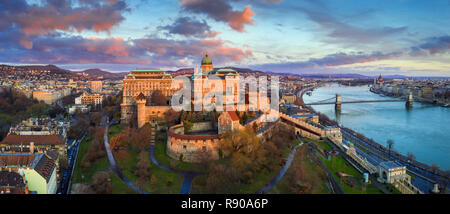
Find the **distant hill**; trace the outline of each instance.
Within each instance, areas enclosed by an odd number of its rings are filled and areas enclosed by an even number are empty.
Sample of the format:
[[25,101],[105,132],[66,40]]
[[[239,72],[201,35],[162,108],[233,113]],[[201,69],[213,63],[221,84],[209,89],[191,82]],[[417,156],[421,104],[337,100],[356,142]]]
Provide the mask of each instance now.
[[[50,71],[50,74],[70,78],[95,79],[100,79],[121,80],[129,73],[127,72],[116,73],[102,70],[98,68],[89,69],[81,71],[72,71],[60,68],[54,65],[25,65],[15,66],[2,64],[0,67],[0,76],[12,74],[17,75],[40,75],[38,74],[33,74],[32,71]],[[235,70],[240,73],[245,74],[253,73],[259,75],[267,74],[298,77],[323,79],[332,78],[342,78],[365,79],[369,79],[378,78],[378,75],[370,76],[352,73],[340,74],[330,74],[326,73],[308,74],[283,73],[271,72],[264,72],[247,68],[231,67],[220,67],[223,68],[230,68]],[[381,75],[386,79],[399,79],[412,78],[417,79],[440,78],[450,78],[448,77],[438,77],[414,76],[415,77],[400,75]],[[193,74],[194,70],[193,68],[183,68],[175,71],[167,71],[168,73],[177,74]]]
[[265,73],[276,75],[289,76],[293,76],[307,78],[316,78],[320,79],[333,78],[353,78],[362,79],[373,78],[368,76],[363,75],[350,73],[351,74],[329,74],[325,73],[309,74],[301,74],[285,73],[267,72]]
[[96,68],[94,69],[89,69],[82,71],[74,72],[80,75],[86,76],[90,78],[107,79],[112,79],[114,80],[123,79],[123,78],[127,73],[128,72],[117,73],[113,73]]
[[[114,73],[102,70],[97,68],[93,69],[89,69],[82,71],[72,71],[65,69],[60,68],[54,65],[22,65],[18,66],[4,65],[0,65],[0,75],[9,75],[11,74],[19,76],[39,76],[43,74],[49,75],[50,78],[55,75],[59,77],[73,78],[77,79],[80,78],[89,80],[90,79],[107,79],[116,80],[123,79],[127,72],[118,73]],[[42,71],[37,73],[36,71]]]
[[36,71],[36,70],[41,71],[50,71],[50,73],[55,74],[64,74],[71,75],[71,71],[57,67],[58,66],[53,65],[49,64],[51,65],[23,65],[19,66],[5,65],[0,65],[1,70],[6,72],[15,71],[23,72]]

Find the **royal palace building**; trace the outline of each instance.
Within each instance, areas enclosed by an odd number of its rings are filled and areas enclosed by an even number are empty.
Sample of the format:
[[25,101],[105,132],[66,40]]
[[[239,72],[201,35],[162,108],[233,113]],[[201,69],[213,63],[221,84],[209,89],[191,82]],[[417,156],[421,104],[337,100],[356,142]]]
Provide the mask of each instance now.
[[[123,102],[121,105],[121,119],[122,123],[128,123],[133,118],[133,114],[136,114],[139,128],[146,123],[153,121],[154,118],[161,118],[170,107],[169,105],[165,106],[156,106],[148,105],[148,101],[154,92],[158,90],[169,99],[177,91],[183,87],[182,81],[180,84],[173,84],[179,87],[172,88],[172,82],[175,81],[170,73],[157,69],[147,69],[143,70],[133,70],[123,79]],[[239,74],[236,70],[228,68],[214,69],[210,56],[206,55],[202,59],[200,69],[196,66],[193,73],[184,75],[190,81],[192,93],[191,97],[192,103],[199,102],[203,102],[203,98],[210,92],[219,93],[223,93],[223,105],[231,103],[236,107],[239,99],[238,92],[240,80]],[[259,109],[259,98],[258,93],[250,94],[257,98],[254,110]],[[212,103],[217,103],[216,97],[210,97]],[[249,108],[248,102],[246,100],[245,111]],[[201,99],[196,99],[199,94]],[[225,96],[229,93],[229,97]],[[250,95],[246,94],[247,98]]]

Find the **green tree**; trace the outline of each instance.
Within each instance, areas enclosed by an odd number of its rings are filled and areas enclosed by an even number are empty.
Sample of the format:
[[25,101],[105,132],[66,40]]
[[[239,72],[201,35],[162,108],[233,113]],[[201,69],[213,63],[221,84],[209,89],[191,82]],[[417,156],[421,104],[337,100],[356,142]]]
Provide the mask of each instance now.
[[193,123],[187,120],[184,120],[183,122],[184,126],[184,130],[185,132],[189,132],[191,131],[193,127]]

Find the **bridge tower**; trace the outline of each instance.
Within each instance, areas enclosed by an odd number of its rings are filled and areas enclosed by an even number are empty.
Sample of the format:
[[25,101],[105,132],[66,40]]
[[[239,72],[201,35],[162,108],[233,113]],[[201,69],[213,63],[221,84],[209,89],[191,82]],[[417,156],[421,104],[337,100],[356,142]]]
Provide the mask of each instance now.
[[410,92],[408,97],[406,101],[406,107],[408,108],[412,108],[413,106],[413,97],[412,92]]
[[337,111],[341,111],[341,104],[342,106],[341,98],[341,94],[336,94],[336,98],[335,109]]

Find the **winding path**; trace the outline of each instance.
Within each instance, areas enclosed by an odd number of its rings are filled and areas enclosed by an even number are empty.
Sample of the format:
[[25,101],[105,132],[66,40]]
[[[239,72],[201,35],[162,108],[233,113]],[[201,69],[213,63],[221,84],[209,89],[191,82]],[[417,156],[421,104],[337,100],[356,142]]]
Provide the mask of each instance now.
[[110,164],[110,169],[114,172],[115,172],[118,177],[131,188],[137,192],[143,194],[150,194],[147,192],[139,188],[124,175],[117,166],[113,155],[110,148],[108,137],[108,131],[109,125],[112,123],[109,123],[105,125],[104,143],[106,150],[107,154]]
[[271,189],[279,182],[286,172],[290,166],[295,156],[296,149],[302,146],[303,144],[303,142],[299,144],[292,148],[290,153],[285,164],[281,170],[280,168],[280,170],[275,177],[264,186],[255,193],[257,194],[264,194],[268,192]]
[[196,175],[206,174],[205,173],[199,172],[189,171],[185,171],[173,169],[159,163],[155,155],[155,146],[151,145],[149,149],[149,152],[150,158],[155,165],[167,171],[176,173],[180,174],[184,177],[182,185],[180,190],[180,194],[189,194],[190,192],[192,181]]

